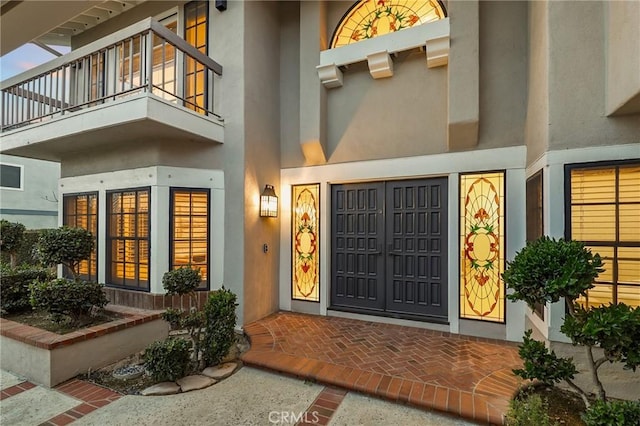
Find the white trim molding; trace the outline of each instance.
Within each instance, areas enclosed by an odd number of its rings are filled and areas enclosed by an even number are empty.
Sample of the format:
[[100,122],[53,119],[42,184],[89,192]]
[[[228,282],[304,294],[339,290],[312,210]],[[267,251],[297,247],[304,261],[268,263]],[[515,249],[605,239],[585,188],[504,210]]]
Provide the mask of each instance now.
[[[460,333],[459,305],[460,301],[459,282],[459,194],[458,179],[459,173],[505,170],[507,182],[506,200],[507,222],[506,259],[511,260],[517,251],[525,245],[525,184],[526,146],[513,147],[398,158],[301,167],[281,170],[281,185],[279,191],[282,195],[281,206],[291,206],[291,185],[320,183],[320,301],[318,310],[320,315],[334,315],[333,311],[329,312],[331,272],[331,184],[386,180],[423,178],[443,176],[448,178],[448,234],[449,240],[447,271],[449,276],[448,297],[448,325],[411,321],[406,321],[406,325],[413,325],[442,331],[443,328],[454,334]],[[291,303],[291,209],[282,208],[280,218],[280,282],[279,293],[280,309],[298,311],[300,302]],[[522,302],[509,303],[506,313],[506,326],[501,324],[501,339],[519,341],[524,331],[525,307]],[[490,337],[481,329],[478,333],[478,337]],[[387,318],[381,318],[382,322],[394,322]],[[518,228],[516,232],[511,227]]]
[[391,55],[401,52],[418,48],[426,50],[428,68],[448,65],[450,28],[449,17],[439,20],[399,31],[331,49],[320,51],[320,63],[317,67],[319,78],[326,88],[342,87],[342,74],[338,79],[336,70],[340,67],[344,67],[367,60],[372,77],[376,79],[393,76],[393,69]]
[[[150,293],[157,294],[165,293],[161,283],[163,274],[169,269],[169,216],[170,208],[169,193],[171,187],[188,188],[201,188],[210,190],[210,209],[209,282],[210,290],[218,289],[223,285],[224,259],[224,172],[220,170],[212,170],[158,166],[63,178],[59,182],[59,199],[62,200],[64,194],[91,192],[97,191],[99,199],[98,232],[98,281],[104,283],[106,279],[106,251],[107,191],[144,187],[151,188],[150,225],[151,229],[150,240]],[[59,203],[59,220],[62,224],[62,203]]]

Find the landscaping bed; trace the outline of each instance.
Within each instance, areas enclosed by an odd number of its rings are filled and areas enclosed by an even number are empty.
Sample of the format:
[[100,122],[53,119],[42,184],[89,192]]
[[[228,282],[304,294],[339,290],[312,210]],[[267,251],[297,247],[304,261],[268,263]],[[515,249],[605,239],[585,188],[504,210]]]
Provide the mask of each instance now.
[[120,306],[109,306],[107,311],[119,318],[112,321],[79,329],[65,334],[60,334],[12,321],[6,318],[0,318],[0,343],[3,349],[0,364],[1,368],[23,376],[36,383],[51,387],[77,375],[103,367],[142,350],[152,342],[166,338],[169,328],[166,322],[161,319],[161,313],[153,311],[146,311]]
[[7,314],[2,315],[2,317],[14,322],[20,323],[59,334],[66,334],[71,332],[121,319],[124,316],[112,311],[102,310],[89,318],[88,320],[80,324],[75,325],[68,321],[57,323],[52,321],[48,313],[40,311],[28,311],[19,313]]
[[[142,391],[156,383],[149,374],[145,373],[136,378],[124,379],[114,377],[114,373],[118,373],[131,366],[141,366],[144,362],[143,355],[144,351],[141,351],[113,363],[98,369],[89,371],[79,376],[80,379],[85,380],[110,389],[124,395],[140,395]],[[242,334],[236,333],[236,343],[231,348],[228,355],[224,357],[221,363],[235,362],[241,367],[240,355],[250,347],[247,338]],[[174,335],[179,333],[172,332]]]

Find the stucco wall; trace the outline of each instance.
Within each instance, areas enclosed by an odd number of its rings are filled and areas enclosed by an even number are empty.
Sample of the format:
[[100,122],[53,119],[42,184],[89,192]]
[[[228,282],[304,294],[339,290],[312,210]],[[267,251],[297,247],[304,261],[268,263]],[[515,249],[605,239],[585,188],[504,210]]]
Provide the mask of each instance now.
[[549,114],[549,104],[548,95],[549,79],[548,75],[549,71],[548,47],[549,41],[548,14],[548,2],[529,2],[529,61],[527,111],[525,130],[525,140],[527,148],[527,164],[530,164],[548,150],[549,142],[549,130],[548,126]]
[[607,103],[607,113],[628,113],[632,111],[640,112],[640,1],[608,1],[605,6],[606,30],[607,67],[606,71],[607,85],[606,89]]
[[[280,62],[279,55],[280,36],[278,27],[279,11],[277,2],[246,2],[245,6],[244,27],[244,75],[245,97],[244,111],[245,139],[244,237],[244,322],[248,323],[263,317],[277,310],[278,302],[278,263],[280,222],[279,218],[259,218],[259,196],[266,183],[274,185],[279,196],[280,180],[280,159],[279,140],[280,136],[279,77]],[[269,250],[264,254],[263,247],[265,243]],[[280,205],[281,210],[289,207]]]
[[[354,64],[344,71],[344,86],[327,91],[327,159],[329,163],[410,156],[446,151],[447,111],[447,67],[428,69],[424,52],[416,50],[399,54],[394,60],[394,77],[376,80],[371,77],[366,63]],[[349,2],[327,2],[327,34],[329,38],[342,16],[353,3]]]
[[22,189],[0,189],[0,218],[13,222],[19,222],[29,229],[52,228],[57,226],[57,212],[58,208],[57,189],[57,180],[60,176],[60,166],[57,162],[44,161],[5,155],[0,155],[0,163],[19,166],[23,166]]
[[[225,229],[235,231],[225,232],[224,257],[224,285],[238,295],[238,324],[243,324],[244,288],[244,239],[240,231],[244,229],[245,206],[244,133],[245,129],[244,44],[244,14],[245,2],[232,1],[225,12],[219,12],[210,3],[209,55],[223,66],[223,75],[215,81],[216,98],[221,102],[218,108],[225,121],[225,144],[191,143],[181,140],[126,141],[126,137],[104,150],[79,153],[62,161],[62,173],[64,177],[158,165],[223,170],[225,175]],[[73,41],[73,46],[78,47],[149,16],[155,16],[184,1],[170,1],[148,2],[76,37]]]
[[[458,67],[452,78],[447,67],[427,69],[424,51],[417,50],[400,53],[394,57],[394,77],[376,80],[371,77],[366,62],[350,65],[344,72],[343,87],[326,90],[326,155],[328,163],[333,163],[434,154],[448,152],[447,138],[450,96],[454,98],[461,108],[477,114],[478,100],[468,99],[464,91],[452,91],[451,85],[480,80],[479,106],[480,110],[479,142],[475,150],[524,144],[524,131],[527,105],[528,65],[527,4],[522,2],[480,2],[480,67]],[[282,167],[298,167],[306,164],[299,145],[301,136],[291,121],[305,119],[294,113],[282,118]],[[469,48],[477,52],[478,47],[468,46],[467,24],[454,25],[453,19],[463,23],[477,18],[476,11],[464,2],[457,2],[453,8],[451,43],[452,49]],[[326,2],[326,35],[329,40],[337,24],[353,2],[336,2]],[[295,75],[298,53],[294,41],[282,44],[282,74]],[[290,112],[285,105],[293,102],[297,82],[282,79],[283,112]],[[300,40],[303,34],[296,38],[295,20],[297,11],[288,10],[283,15],[287,26],[281,30],[292,40]],[[308,102],[302,93],[298,93],[301,106]],[[317,64],[302,63],[307,69]],[[300,68],[300,74],[308,71]]]
[[283,2],[280,7],[280,76],[279,80],[280,88],[280,115],[281,163],[282,167],[292,167],[296,165],[303,164],[305,160],[300,145],[300,111],[299,107],[300,97],[300,26],[299,22],[300,16],[300,8],[298,2]]
[[640,142],[640,119],[638,114],[618,117],[606,117],[605,94],[606,77],[605,72],[605,2],[561,2],[549,2],[549,95],[549,147],[553,150]]
[[483,1],[479,2],[480,27],[479,59],[480,91],[479,99],[480,105],[479,141],[478,148],[482,149],[520,145],[524,145],[524,132],[527,109],[528,61],[528,36],[527,31],[528,7],[526,2]]

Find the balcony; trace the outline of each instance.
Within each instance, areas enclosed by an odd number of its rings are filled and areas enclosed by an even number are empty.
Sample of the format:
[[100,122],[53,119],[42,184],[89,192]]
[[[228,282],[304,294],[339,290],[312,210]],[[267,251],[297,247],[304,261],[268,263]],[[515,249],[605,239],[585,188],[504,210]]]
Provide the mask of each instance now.
[[2,153],[58,161],[71,152],[90,151],[98,147],[132,142],[173,140],[215,143],[224,143],[223,120],[218,110],[214,87],[219,83],[222,67],[155,20],[148,18],[40,66],[0,83],[2,111],[1,120]]

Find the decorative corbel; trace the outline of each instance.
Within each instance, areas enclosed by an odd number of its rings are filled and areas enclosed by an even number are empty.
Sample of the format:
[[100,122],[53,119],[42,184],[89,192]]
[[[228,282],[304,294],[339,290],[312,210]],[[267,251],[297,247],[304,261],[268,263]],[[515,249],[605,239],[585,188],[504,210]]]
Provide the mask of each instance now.
[[427,61],[427,67],[431,68],[448,65],[448,60],[450,48],[450,39],[448,35],[431,39],[426,41],[426,46],[425,46]]
[[341,70],[334,64],[330,64],[326,65],[320,65],[316,67],[319,77],[323,85],[328,89],[337,87],[341,87],[343,84],[343,75]]
[[367,55],[368,66],[371,76],[375,79],[385,78],[393,76],[393,62],[387,50]]

